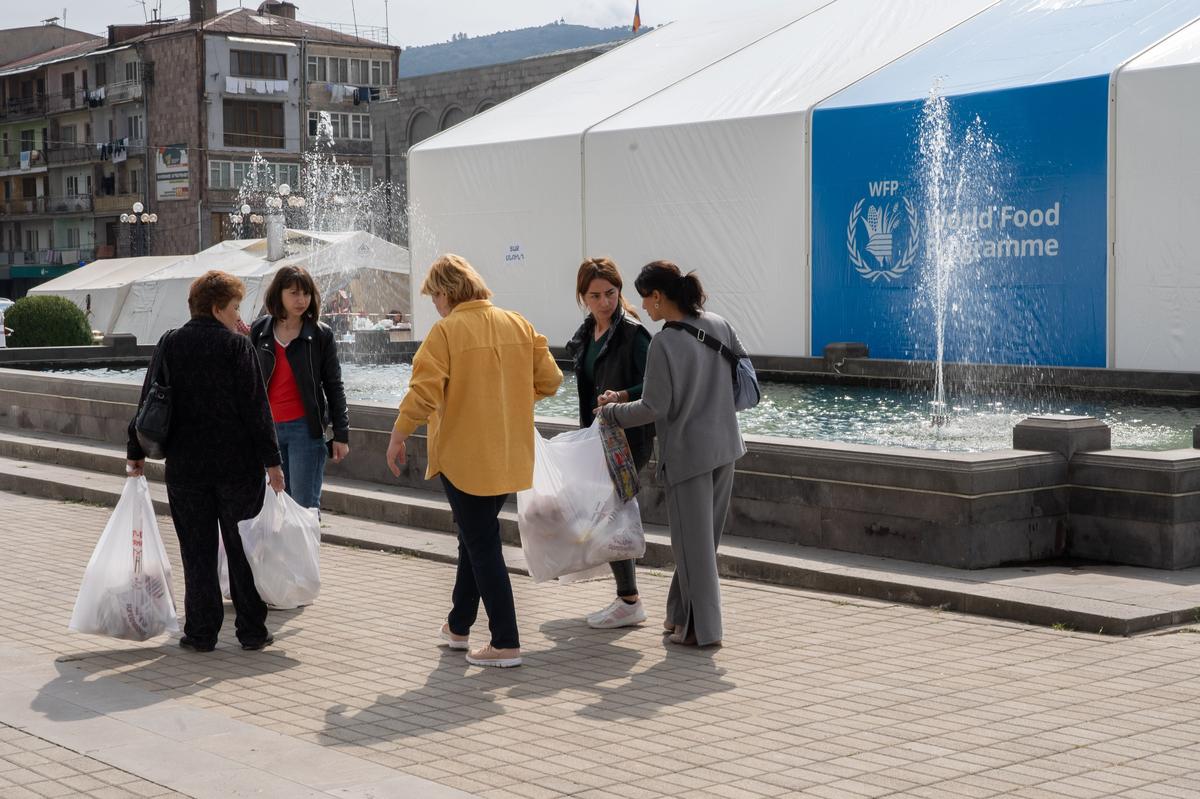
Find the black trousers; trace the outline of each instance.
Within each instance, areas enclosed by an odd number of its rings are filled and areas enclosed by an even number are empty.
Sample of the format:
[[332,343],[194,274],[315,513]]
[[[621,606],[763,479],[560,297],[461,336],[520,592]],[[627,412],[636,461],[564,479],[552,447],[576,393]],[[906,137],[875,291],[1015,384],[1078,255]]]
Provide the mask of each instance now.
[[237,525],[238,521],[255,517],[263,506],[265,479],[259,476],[252,479],[215,483],[166,484],[171,513],[179,541],[185,581],[185,613],[184,634],[199,645],[215,644],[224,618],[224,610],[217,569],[218,531],[223,540],[228,562],[231,596],[236,614],[235,628],[237,637],[242,644],[262,643],[268,636],[266,624],[267,608],[254,586],[253,576],[244,552]]
[[458,528],[459,552],[456,580],[452,595],[452,607],[447,620],[451,631],[457,635],[466,635],[476,620],[481,598],[488,615],[492,646],[499,649],[519,648],[519,640],[511,582],[503,557],[498,515],[508,495],[479,496],[460,491],[442,474],[442,481]]

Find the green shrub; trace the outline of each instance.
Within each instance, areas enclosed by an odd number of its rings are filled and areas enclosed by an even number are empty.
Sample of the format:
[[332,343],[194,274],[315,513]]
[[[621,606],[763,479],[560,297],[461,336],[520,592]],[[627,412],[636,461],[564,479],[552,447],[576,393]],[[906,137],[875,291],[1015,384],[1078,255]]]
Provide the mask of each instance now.
[[71,301],[61,297],[46,295],[38,295],[20,298],[4,313],[5,325],[15,331],[8,339],[8,346],[15,347],[74,346],[93,344],[90,326],[83,311]]

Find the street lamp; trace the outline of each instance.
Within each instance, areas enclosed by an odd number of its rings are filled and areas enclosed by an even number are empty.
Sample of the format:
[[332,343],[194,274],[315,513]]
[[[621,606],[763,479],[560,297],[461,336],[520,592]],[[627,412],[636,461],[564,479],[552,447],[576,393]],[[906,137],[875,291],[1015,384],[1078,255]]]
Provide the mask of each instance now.
[[150,249],[151,227],[157,223],[158,219],[157,214],[146,212],[145,207],[141,202],[135,202],[132,207],[132,213],[123,213],[120,217],[121,222],[129,225],[130,239],[130,249],[133,255],[138,256],[147,255]]

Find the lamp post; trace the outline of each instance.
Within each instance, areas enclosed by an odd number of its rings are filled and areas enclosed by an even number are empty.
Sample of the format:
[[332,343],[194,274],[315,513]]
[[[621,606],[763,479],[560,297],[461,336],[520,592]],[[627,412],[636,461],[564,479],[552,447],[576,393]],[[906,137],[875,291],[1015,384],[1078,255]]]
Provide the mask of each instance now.
[[128,225],[131,255],[142,256],[149,254],[151,239],[151,230],[158,220],[157,214],[146,212],[144,205],[140,202],[135,202],[132,207],[132,213],[123,213],[120,217],[121,222]]

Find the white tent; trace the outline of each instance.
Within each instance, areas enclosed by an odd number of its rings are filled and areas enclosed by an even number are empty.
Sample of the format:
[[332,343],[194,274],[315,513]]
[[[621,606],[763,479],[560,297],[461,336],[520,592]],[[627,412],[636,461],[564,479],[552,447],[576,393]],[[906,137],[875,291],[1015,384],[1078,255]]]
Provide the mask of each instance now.
[[119,259],[96,262],[43,285],[31,293],[63,295],[82,307],[90,293],[94,328],[106,333],[132,333],[142,344],[155,342],[163,332],[188,321],[187,295],[193,280],[213,268],[241,277],[247,288],[241,306],[242,318],[251,323],[262,306],[262,292],[278,269],[286,265],[300,265],[310,272],[324,296],[336,289],[347,289],[354,301],[354,310],[368,313],[411,312],[408,250],[362,231],[332,233],[296,230],[287,230],[287,256],[277,261],[268,261],[266,238],[225,241],[194,255]]
[[93,329],[106,333],[110,332],[134,282],[181,260],[184,256],[148,256],[97,260],[29,290],[30,295],[54,295],[69,299],[85,312]]
[[1114,195],[1115,283],[1115,367],[1120,368],[1200,371],[1200,250],[1193,238],[1200,215],[1200,159],[1196,146],[1200,117],[1200,23],[1194,23],[1129,62],[1116,76]]

